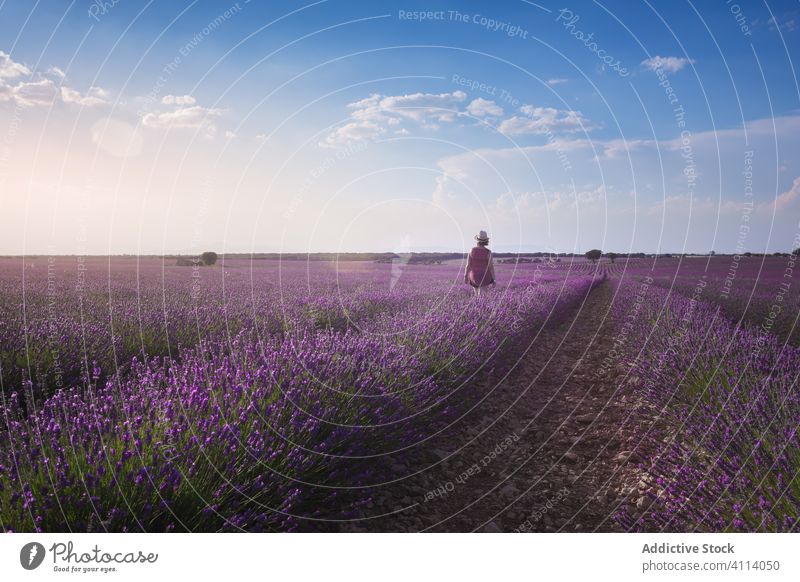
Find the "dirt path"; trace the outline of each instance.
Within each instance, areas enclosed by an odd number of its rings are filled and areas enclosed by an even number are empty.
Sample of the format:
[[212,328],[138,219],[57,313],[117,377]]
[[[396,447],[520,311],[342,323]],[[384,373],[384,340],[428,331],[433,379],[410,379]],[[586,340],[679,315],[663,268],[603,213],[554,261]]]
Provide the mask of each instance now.
[[375,491],[375,500],[364,512],[368,518],[344,527],[345,531],[614,531],[619,529],[612,517],[621,507],[638,514],[650,503],[645,493],[650,487],[637,470],[637,455],[630,453],[652,420],[652,412],[634,397],[629,383],[625,382],[621,364],[609,358],[615,335],[607,316],[612,297],[610,285],[604,284],[594,290],[570,319],[542,332],[504,380],[488,380],[484,389],[494,391],[482,404],[413,460],[409,467],[393,466],[398,481]]

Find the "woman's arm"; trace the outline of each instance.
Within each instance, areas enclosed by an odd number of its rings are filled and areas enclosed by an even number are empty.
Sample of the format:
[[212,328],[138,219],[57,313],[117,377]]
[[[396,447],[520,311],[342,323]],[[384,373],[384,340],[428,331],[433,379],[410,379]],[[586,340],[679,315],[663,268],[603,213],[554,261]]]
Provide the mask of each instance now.
[[493,253],[490,252],[489,259],[488,269],[491,280],[493,284],[496,284],[495,273],[493,259]]

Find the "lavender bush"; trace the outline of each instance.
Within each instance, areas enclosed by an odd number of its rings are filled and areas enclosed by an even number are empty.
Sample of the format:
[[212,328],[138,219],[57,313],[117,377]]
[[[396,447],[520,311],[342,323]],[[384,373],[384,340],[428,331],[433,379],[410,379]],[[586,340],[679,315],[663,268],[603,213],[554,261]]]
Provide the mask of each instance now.
[[[476,301],[469,290],[457,285],[459,266],[410,268],[390,291],[387,270],[373,267],[346,274],[327,265],[265,266],[256,272],[246,265],[220,269],[217,278],[205,282],[202,305],[189,299],[191,281],[180,271],[139,273],[135,294],[128,289],[130,273],[94,272],[77,304],[65,301],[56,318],[63,386],[54,386],[44,358],[28,376],[23,365],[18,385],[4,386],[0,440],[0,517],[2,529],[18,531],[186,531],[311,529],[356,515],[360,504],[369,502],[369,488],[382,480],[383,461],[424,438],[469,402],[470,379],[498,354],[522,342],[548,320],[573,308],[600,278],[545,276],[508,267],[504,286]],[[17,334],[49,341],[49,315],[28,307],[46,304],[46,298],[25,307],[32,312],[4,339],[4,361],[19,362]],[[92,301],[98,312],[85,308]]]

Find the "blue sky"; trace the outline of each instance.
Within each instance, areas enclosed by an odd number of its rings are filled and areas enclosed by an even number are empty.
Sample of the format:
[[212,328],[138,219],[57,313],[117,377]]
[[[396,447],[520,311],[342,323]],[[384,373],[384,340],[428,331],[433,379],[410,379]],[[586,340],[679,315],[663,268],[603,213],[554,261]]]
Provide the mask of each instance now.
[[0,15],[0,183],[15,223],[0,234],[0,253],[138,253],[193,252],[206,248],[232,252],[331,250],[445,250],[465,248],[478,229],[489,230],[496,250],[582,251],[593,246],[615,251],[776,251],[796,247],[800,201],[800,94],[796,73],[800,12],[798,2],[379,2],[91,2],[1,2]]

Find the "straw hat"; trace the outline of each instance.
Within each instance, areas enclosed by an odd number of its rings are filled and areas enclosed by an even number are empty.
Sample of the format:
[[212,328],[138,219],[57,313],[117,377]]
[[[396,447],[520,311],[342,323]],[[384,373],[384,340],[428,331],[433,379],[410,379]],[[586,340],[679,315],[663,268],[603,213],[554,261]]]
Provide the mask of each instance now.
[[487,231],[481,230],[478,235],[475,236],[475,240],[479,242],[489,242],[489,238],[486,232]]

